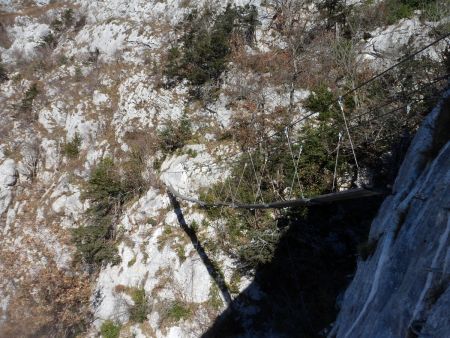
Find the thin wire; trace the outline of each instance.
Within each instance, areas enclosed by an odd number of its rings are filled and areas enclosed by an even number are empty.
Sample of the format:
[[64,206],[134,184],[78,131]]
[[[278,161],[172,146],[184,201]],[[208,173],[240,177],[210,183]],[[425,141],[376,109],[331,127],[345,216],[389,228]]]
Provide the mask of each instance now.
[[[288,129],[286,127],[285,132],[291,157],[292,160],[294,165],[294,173],[293,177],[289,194],[289,199],[291,198],[294,184],[296,178],[298,178],[298,165],[300,157],[302,150],[302,145],[300,148],[299,155],[297,161],[295,160],[295,156],[294,156],[292,147],[289,135]],[[298,181],[301,191],[302,198],[304,197],[303,194],[303,190],[300,181]]]
[[[430,86],[443,80],[445,80],[449,78],[450,74],[449,72],[448,74],[438,77],[432,80],[433,81],[426,84],[407,93],[408,97],[409,96],[414,93],[420,92],[424,89]],[[379,105],[372,109],[358,115],[352,117],[350,120],[351,121],[359,119],[364,116],[375,112],[385,107],[397,102],[399,100],[393,100],[381,105]],[[398,97],[399,93],[392,95],[388,98],[394,98]],[[339,123],[335,122],[330,126],[335,126]],[[378,117],[374,117],[374,119],[376,118]]]
[[405,57],[401,60],[395,64],[389,67],[380,73],[374,76],[373,77],[354,88],[348,91],[344,94],[343,93],[342,97],[347,96],[358,90],[363,87],[370,83],[379,78],[393,69],[399,66],[405,62],[411,59],[425,50],[429,48],[444,39],[450,36],[450,33],[447,33],[447,34],[441,37],[420,49],[413,53]]
[[332,191],[334,191],[335,190],[335,186],[337,174],[337,169],[339,153],[341,140],[342,138],[342,132],[339,132],[338,142],[337,146],[336,155],[335,166],[334,171],[333,182]]
[[235,199],[241,185],[242,180],[248,164],[247,161],[244,165],[240,179],[238,183],[238,185],[236,189],[236,192],[234,198]]
[[[411,108],[411,105],[428,99],[428,97],[423,97],[420,99],[418,99],[403,106],[398,107],[383,114],[379,115],[367,120],[361,122],[357,125],[351,126],[347,128],[350,130],[359,127],[363,124],[372,122],[378,120],[382,117],[393,113],[401,109],[407,108]],[[292,122],[288,126],[292,126],[310,118],[319,113],[311,113]],[[431,83],[427,83],[411,92],[416,92],[424,88],[429,86],[434,83],[441,81],[443,79],[447,78],[449,74],[438,78]],[[280,131],[278,131],[268,135],[257,143],[255,145],[261,144],[264,140],[270,139],[280,133]],[[262,177],[261,173],[261,181],[258,180],[253,162],[252,161],[253,168],[258,186],[257,198],[261,187]],[[384,107],[389,104],[384,104],[383,106],[379,106],[369,112],[363,113],[350,120],[353,120],[374,111],[379,110],[380,107]],[[227,159],[233,158],[243,153],[242,151],[235,154]],[[224,166],[222,168],[226,168],[230,166],[230,161]],[[216,168],[220,168],[220,167],[213,163]],[[418,115],[418,114],[409,117],[411,118]],[[250,153],[247,149],[247,151],[251,157]],[[267,158],[265,163],[266,165]],[[302,194],[303,197],[303,191]]]
[[[352,93],[370,83],[374,81],[398,66],[417,55],[428,48],[450,35],[450,33],[445,36],[440,38],[412,54],[406,57],[396,64],[392,66],[339,97],[338,101],[344,121],[345,126],[349,139],[356,166],[359,168],[353,143],[351,138],[350,129],[361,126],[362,124],[376,120],[378,120],[382,117],[404,108],[406,108],[409,112],[412,104],[417,103],[426,99],[425,97],[409,103],[402,107],[398,107],[384,114],[379,115],[368,120],[361,122],[357,125],[349,128],[345,114],[342,99],[343,97]],[[255,166],[250,152],[247,150],[249,154],[258,187],[255,202],[256,202],[261,188],[262,176],[261,172],[261,180],[258,180]],[[301,122],[308,119],[317,114],[313,112],[294,121],[288,124],[285,128],[292,127]],[[334,189],[336,180],[338,159],[341,139],[342,135],[339,135],[334,175],[333,180],[333,189]],[[253,147],[260,145],[265,141],[281,133],[280,131],[276,131],[259,140]],[[296,166],[292,150],[292,146],[288,134],[287,135],[290,153],[294,163],[294,168]],[[373,110],[359,115],[353,119],[359,118],[364,115],[370,114]],[[391,102],[382,106],[376,106],[375,111],[390,104],[395,102]],[[230,157],[233,158],[244,152],[239,152]],[[428,83],[420,88],[425,88],[432,84]],[[297,173],[297,168],[294,177],[294,181]],[[441,77],[437,82],[446,77]],[[239,186],[242,180],[242,175],[239,184]],[[408,119],[413,117],[415,115],[408,117]],[[414,91],[418,91],[421,89],[417,89]],[[292,188],[290,193],[292,195]],[[267,163],[267,157],[265,163]]]
[[345,114],[342,100],[342,96],[340,96],[338,101],[340,108],[344,121],[345,126],[351,147],[353,155],[357,169],[359,170],[359,167],[353,143],[350,132],[348,127],[346,118]]
[[[215,167],[215,169],[221,169],[228,168],[230,163],[237,163],[235,162],[230,162],[229,160],[234,158],[248,151],[249,150],[239,151],[232,155],[227,158],[227,164],[220,166],[215,163],[217,162],[212,162],[208,165],[204,164],[196,168],[207,168],[210,170],[214,170],[211,168]],[[441,76],[434,79],[430,82],[407,93],[409,95],[414,93],[419,92],[428,87],[443,80],[449,79],[450,73]],[[349,119],[349,122],[359,119],[364,116],[373,113],[377,111],[381,108],[388,106],[396,101],[392,100],[382,105],[379,105],[372,109],[358,115],[354,116]],[[291,128],[299,123],[309,119],[318,114],[320,114],[316,112],[312,112],[284,126],[290,128]],[[268,135],[258,142],[254,144],[253,148],[261,144],[265,141],[272,138],[280,134],[280,130]],[[164,171],[164,173],[180,173],[189,172],[186,170],[182,170],[178,171]],[[379,116],[375,116],[374,118],[361,122],[362,123],[370,122],[374,120],[379,118]],[[388,98],[394,98],[398,96],[398,94],[394,94]],[[329,126],[334,126],[338,125],[338,122],[334,122]],[[349,126],[350,130],[354,129],[354,126]],[[395,109],[390,112],[396,112],[399,109]]]
[[289,129],[285,128],[285,132],[288,145],[289,150],[293,164],[294,164],[294,174],[293,179],[289,193],[289,199],[291,198],[292,194],[293,185],[295,181],[295,177],[297,170],[295,159],[292,149],[290,140],[288,130]]
[[[300,190],[301,196],[303,199],[304,197],[304,192],[303,187],[300,181],[300,177],[298,171],[296,171],[295,175],[296,175]],[[303,149],[303,143],[300,145],[299,152],[297,160],[297,168],[298,168],[300,161],[301,156]],[[292,186],[291,190],[293,188]]]
[[248,152],[249,156],[252,166],[255,177],[256,182],[258,186],[257,191],[255,195],[255,202],[256,204],[257,200],[259,192],[260,187],[260,183],[258,179],[255,167],[252,156],[250,152]]

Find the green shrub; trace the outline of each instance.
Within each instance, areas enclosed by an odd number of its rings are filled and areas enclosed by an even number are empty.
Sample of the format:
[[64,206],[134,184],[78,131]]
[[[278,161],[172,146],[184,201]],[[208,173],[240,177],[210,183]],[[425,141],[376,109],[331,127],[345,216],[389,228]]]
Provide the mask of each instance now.
[[184,262],[186,259],[186,253],[183,245],[180,245],[176,250],[177,255],[180,261],[180,263]]
[[69,61],[68,57],[64,55],[60,55],[58,59],[58,63],[61,65],[66,65]]
[[130,267],[134,265],[135,264],[137,259],[135,255],[127,264],[128,267]]
[[31,112],[33,104],[34,101],[39,92],[38,88],[36,83],[33,83],[28,89],[25,93],[24,98],[23,98],[19,107],[20,112],[27,113]]
[[[281,237],[281,232],[277,229],[269,227],[265,229],[252,229],[250,235],[246,235],[249,237],[248,243],[240,247],[238,251],[241,265],[246,265],[250,267],[255,268],[263,264],[265,264],[271,261],[274,255],[278,243]],[[271,223],[275,226],[275,221]]]
[[78,65],[75,69],[75,80],[76,82],[80,82],[82,80],[83,76],[82,70],[81,69]]
[[68,8],[63,12],[62,17],[65,26],[68,27],[72,26],[74,22],[74,11],[72,8]]
[[100,332],[103,338],[118,338],[120,333],[121,328],[121,324],[116,324],[112,321],[111,320],[107,320],[102,323],[100,330]]
[[442,36],[450,32],[450,22],[446,19],[450,14],[450,5],[449,1],[445,0],[437,0],[428,2],[424,7],[421,18],[428,21],[439,22],[433,29],[433,30],[438,36]]
[[182,148],[186,143],[192,136],[191,123],[187,115],[183,114],[179,120],[174,121],[170,121],[159,133],[159,143],[161,150],[165,153],[171,153],[178,149]]
[[51,29],[55,31],[55,32],[59,32],[62,31],[63,27],[63,23],[59,18],[55,18],[50,24]]
[[220,295],[220,291],[216,283],[211,283],[209,294],[208,305],[213,309],[217,311],[221,309],[223,305],[222,297],[221,299]]
[[107,220],[104,220],[105,224],[82,226],[72,230],[72,239],[77,249],[77,258],[87,264],[94,266],[101,266],[102,263],[118,264],[121,260],[117,250],[117,244],[114,238],[111,226]]
[[413,15],[415,10],[424,10],[427,16],[427,9],[430,9],[433,4],[436,3],[436,0],[431,0],[427,1],[421,0],[386,0],[387,14],[387,23],[392,24],[396,22],[401,19],[407,18],[411,18]]
[[57,46],[58,42],[57,39],[53,33],[49,32],[43,37],[41,42],[40,45],[42,47],[47,47],[53,49]]
[[131,296],[134,304],[129,308],[130,320],[140,323],[144,322],[147,318],[149,311],[149,305],[147,297],[144,288],[140,288],[138,289],[132,289]]
[[153,227],[154,225],[155,227],[158,223],[156,219],[151,217],[147,218],[147,219],[145,223]]
[[146,183],[142,177],[142,173],[145,168],[145,160],[143,155],[141,151],[136,150],[132,150],[130,156],[128,160],[122,164],[122,178],[121,178],[124,191],[126,191],[125,199],[127,200],[134,196],[140,195],[144,190]]
[[87,211],[87,219],[88,225],[73,230],[72,235],[73,240],[77,248],[79,258],[84,262],[91,265],[99,266],[103,263],[109,263],[116,264],[121,261],[117,251],[117,244],[115,226],[113,220],[117,219],[122,210],[123,204],[135,196],[141,193],[144,185],[142,181],[141,173],[142,167],[132,162],[133,158],[129,161],[124,163],[122,169],[113,162],[112,158],[104,158],[92,171],[82,196],[91,202],[91,206]]
[[388,24],[393,24],[402,19],[406,18],[410,18],[413,14],[414,10],[409,6],[405,4],[399,3],[395,1],[391,1],[389,4],[388,8],[389,8],[387,19]]
[[167,314],[167,318],[171,321],[174,322],[178,322],[181,320],[189,318],[192,314],[192,313],[188,306],[185,304],[179,301],[174,301],[176,302],[172,303],[168,310]]
[[111,158],[108,157],[101,160],[99,164],[92,170],[84,196],[91,201],[92,205],[89,211],[90,213],[100,217],[106,216],[116,206],[123,204],[127,195],[121,180],[121,177],[118,169]]
[[190,148],[186,150],[186,154],[191,158],[193,158],[197,157],[198,154],[196,150]]
[[54,31],[59,33],[66,29],[70,28],[73,25],[74,21],[74,13],[73,9],[69,8],[62,13],[60,17],[56,18],[51,22],[50,26]]
[[[199,86],[211,81],[217,81],[222,73],[226,68],[227,58],[231,51],[230,40],[232,33],[237,33],[244,37],[248,42],[253,41],[256,25],[258,24],[256,8],[252,6],[238,7],[228,4],[224,12],[217,15],[207,10],[200,14],[196,10],[187,16],[184,26],[184,33],[179,44],[169,50],[168,61],[165,68],[165,74],[169,79],[169,85],[186,78],[191,85]],[[213,21],[211,25],[211,17]]]
[[322,84],[315,88],[314,88],[312,93],[307,99],[305,103],[305,108],[313,112],[318,112],[321,120],[332,118],[338,116],[337,97],[323,84]]
[[75,133],[75,134],[71,141],[64,144],[63,151],[64,154],[68,157],[72,159],[77,158],[79,154],[82,140],[80,135],[78,134],[80,133]]

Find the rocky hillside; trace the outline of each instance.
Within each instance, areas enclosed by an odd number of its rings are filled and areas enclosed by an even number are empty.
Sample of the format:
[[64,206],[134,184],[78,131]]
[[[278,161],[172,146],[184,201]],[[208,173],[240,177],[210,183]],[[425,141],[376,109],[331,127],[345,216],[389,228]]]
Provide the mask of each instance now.
[[[335,299],[342,292],[355,268],[357,245],[366,240],[367,230],[380,201],[373,202],[367,212],[344,218],[347,206],[331,209],[321,215],[319,211],[240,211],[217,208],[208,209],[173,199],[167,192],[168,186],[185,195],[210,200],[255,202],[316,195],[366,184],[389,191],[408,144],[421,122],[442,95],[450,71],[448,52],[449,10],[447,1],[421,2],[401,0],[369,1],[315,1],[297,0],[263,1],[142,0],[122,1],[35,1],[5,0],[0,2],[0,321],[0,337],[200,337],[231,309],[237,312],[238,335],[292,336],[292,324],[274,321],[269,303],[292,297],[291,293],[279,298],[268,297],[272,279],[260,283],[258,270],[271,275],[285,271],[265,267],[290,253],[289,244],[278,246],[296,222],[303,222],[307,240],[296,233],[294,245],[307,242],[304,250],[292,259],[306,277],[291,276],[290,283],[314,288],[315,280],[323,281],[325,293],[293,305],[306,307],[299,312],[303,336],[325,335],[336,318]],[[425,167],[422,153],[433,140],[419,141],[430,131],[425,127],[415,140],[393,190],[396,194],[385,201],[370,232],[370,240],[379,244],[368,260],[360,262],[354,279],[342,302],[342,310],[332,331],[339,336],[395,336],[421,322],[424,332],[435,332],[448,304],[444,296],[435,298],[439,306],[427,308],[424,300],[439,279],[448,284],[445,274],[448,233],[445,229],[445,190],[436,183],[448,180],[448,147],[442,145]],[[371,318],[376,313],[395,319],[407,301],[412,307],[399,331]],[[330,285],[322,269],[317,278],[313,264],[336,258],[335,285]],[[405,56],[430,44],[429,48],[362,88],[357,87]],[[424,120],[428,123],[440,122],[435,111]],[[309,313],[323,313],[315,319],[304,317]],[[389,286],[393,288],[382,297],[377,294]],[[413,238],[433,244],[414,243]],[[429,249],[426,260],[420,254]],[[396,274],[397,268],[409,271]]]

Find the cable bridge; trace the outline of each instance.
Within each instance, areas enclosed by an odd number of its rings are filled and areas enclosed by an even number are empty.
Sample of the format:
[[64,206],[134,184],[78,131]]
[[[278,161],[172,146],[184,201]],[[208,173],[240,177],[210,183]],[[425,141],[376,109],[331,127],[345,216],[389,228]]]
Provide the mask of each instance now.
[[[256,150],[275,137],[286,139],[285,146],[288,150],[292,161],[293,172],[288,198],[268,202],[264,201],[261,189],[262,173],[271,159],[266,157],[258,171],[250,149],[238,152],[228,157],[223,168],[227,168],[242,160],[242,156],[248,156],[248,160],[245,164],[234,191],[229,182],[227,200],[207,201],[184,195],[177,191],[171,186],[167,186],[168,193],[171,197],[199,205],[208,208],[215,207],[252,210],[261,209],[275,209],[311,206],[348,200],[365,198],[383,194],[383,191],[362,187],[353,188],[342,191],[337,190],[338,175],[338,167],[345,140],[348,146],[348,155],[352,157],[352,161],[358,173],[360,169],[353,134],[366,128],[367,124],[379,122],[383,118],[404,112],[407,120],[420,117],[424,113],[420,110],[415,114],[411,113],[411,108],[433,98],[433,94],[429,94],[430,89],[444,90],[448,86],[449,74],[440,74],[419,85],[415,84],[408,92],[399,94],[395,91],[382,102],[356,116],[347,117],[345,103],[345,98],[351,95],[355,96],[357,92],[371,84],[376,82],[380,85],[392,71],[400,67],[429,48],[444,40],[449,44],[446,39],[450,36],[450,32],[416,51],[403,57],[396,63],[340,96],[336,102],[341,120],[340,130],[336,138],[338,143],[333,151],[335,159],[332,188],[330,193],[306,198],[303,193],[303,187],[299,173],[299,162],[302,155],[303,144],[293,144],[290,134],[295,126],[317,117],[319,113],[311,112],[283,126],[282,130],[275,131],[263,137],[252,145],[251,149]],[[252,170],[255,180],[254,203],[245,203],[236,199],[237,192],[244,178],[244,174],[248,167]],[[301,198],[292,198],[293,187],[298,185],[300,192]],[[217,163],[205,166],[218,168]],[[409,83],[400,83],[396,86],[403,87]],[[298,153],[294,153],[295,145],[298,149]],[[402,129],[398,128],[393,134],[397,133]],[[222,186],[222,190],[226,187]]]

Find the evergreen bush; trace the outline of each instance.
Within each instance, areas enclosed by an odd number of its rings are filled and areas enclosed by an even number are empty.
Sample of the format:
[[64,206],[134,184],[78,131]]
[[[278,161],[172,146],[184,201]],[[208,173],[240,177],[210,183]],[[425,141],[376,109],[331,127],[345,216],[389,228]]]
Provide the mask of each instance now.
[[191,123],[187,115],[183,114],[181,118],[177,120],[173,121],[169,121],[163,129],[158,133],[160,149],[165,153],[171,153],[183,147],[186,143],[192,136],[192,128]]
[[35,99],[39,92],[38,88],[36,83],[33,83],[25,93],[24,97],[21,102],[19,108],[20,112],[27,113],[31,112],[33,103]]
[[[231,49],[230,40],[233,33],[239,34],[245,38],[249,44],[253,41],[256,27],[258,23],[257,18],[257,12],[254,6],[237,7],[228,4],[224,12],[216,15],[207,10],[200,14],[196,10],[187,16],[185,24],[183,28],[184,32],[178,44],[169,50],[168,61],[165,68],[165,74],[169,80],[168,85],[172,85],[181,80],[186,79],[192,86],[201,86],[210,81],[217,82],[220,76],[225,69]],[[210,22],[212,16],[214,22]]]
[[79,154],[82,140],[80,135],[76,132],[73,138],[70,142],[65,143],[63,149],[63,153],[68,157],[72,159],[77,158]]
[[83,194],[84,198],[90,201],[91,205],[87,212],[87,219],[88,225],[77,228],[72,231],[72,238],[77,248],[79,259],[92,266],[100,266],[104,263],[109,263],[116,264],[120,262],[120,258],[117,251],[117,243],[115,227],[115,223],[122,210],[123,204],[141,193],[144,186],[143,180],[141,174],[143,168],[141,163],[136,163],[133,159],[123,164],[121,169],[111,158],[107,157],[102,160],[92,171],[85,190]]

